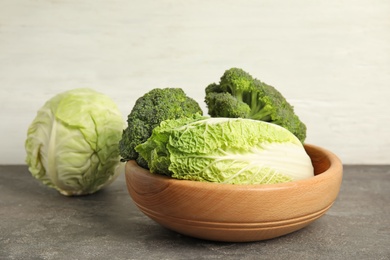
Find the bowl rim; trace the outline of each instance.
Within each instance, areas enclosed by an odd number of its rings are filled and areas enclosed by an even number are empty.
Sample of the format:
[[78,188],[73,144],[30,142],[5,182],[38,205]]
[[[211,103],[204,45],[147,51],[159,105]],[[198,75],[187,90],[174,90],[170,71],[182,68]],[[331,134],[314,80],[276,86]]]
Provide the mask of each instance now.
[[210,190],[229,190],[233,191],[242,190],[260,189],[265,190],[273,190],[293,188],[298,188],[302,186],[306,186],[323,179],[335,177],[335,173],[339,173],[336,175],[342,175],[342,170],[343,166],[341,160],[332,152],[324,148],[310,144],[304,144],[305,148],[308,148],[324,154],[329,163],[329,167],[323,171],[316,174],[312,177],[306,179],[274,184],[238,184],[220,183],[203,181],[185,180],[177,179],[164,175],[153,173],[137,164],[135,160],[131,160],[126,163],[126,168],[125,175],[130,174],[130,168],[137,169],[137,172],[141,172],[147,175],[148,177],[160,182],[163,182],[167,185],[173,185],[185,188],[187,187]]

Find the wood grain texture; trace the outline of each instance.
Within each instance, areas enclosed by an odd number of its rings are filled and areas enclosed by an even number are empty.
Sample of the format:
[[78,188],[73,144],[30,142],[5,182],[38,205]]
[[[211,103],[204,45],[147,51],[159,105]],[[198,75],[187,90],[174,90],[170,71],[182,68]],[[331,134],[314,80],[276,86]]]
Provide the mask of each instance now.
[[221,241],[244,242],[269,239],[290,233],[306,226],[320,217],[331,207],[339,192],[342,180],[342,165],[337,156],[325,149],[311,145],[306,145],[306,149],[312,160],[316,176],[309,179],[287,183],[267,185],[236,185],[177,180],[165,176],[153,174],[137,165],[133,160],[126,163],[126,180],[129,193],[132,199],[142,212],[155,221],[168,228],[183,234],[199,238]]

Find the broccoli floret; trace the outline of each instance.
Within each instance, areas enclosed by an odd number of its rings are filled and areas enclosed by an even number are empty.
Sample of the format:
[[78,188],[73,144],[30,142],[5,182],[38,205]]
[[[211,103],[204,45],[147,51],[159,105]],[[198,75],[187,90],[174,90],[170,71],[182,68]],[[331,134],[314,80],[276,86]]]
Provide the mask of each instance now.
[[122,138],[119,143],[119,148],[122,161],[135,160],[141,167],[148,168],[147,163],[135,150],[136,146],[146,141],[151,135],[153,129],[163,121],[169,119],[175,119],[183,117],[191,117],[197,114],[202,115],[203,113],[198,103],[193,99],[187,96],[183,90],[179,88],[156,88],[143,95],[143,96],[137,99],[134,106],[127,119],[127,128],[123,131]]
[[213,83],[207,86],[205,100],[208,110],[208,114],[212,117],[248,118],[258,120],[269,122],[279,125],[287,129],[295,135],[303,143],[306,137],[306,126],[295,113],[293,108],[278,90],[271,86],[266,84],[255,78],[240,68],[231,68],[224,73],[220,80],[219,84]]

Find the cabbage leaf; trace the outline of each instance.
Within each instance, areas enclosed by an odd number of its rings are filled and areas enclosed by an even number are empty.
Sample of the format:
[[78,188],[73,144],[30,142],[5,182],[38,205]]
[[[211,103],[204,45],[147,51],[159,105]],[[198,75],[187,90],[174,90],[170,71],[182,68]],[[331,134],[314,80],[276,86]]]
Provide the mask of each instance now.
[[28,129],[25,147],[27,155],[26,162],[32,175],[48,186],[56,189],[64,195],[80,195],[94,193],[110,183],[118,176],[121,167],[118,144],[124,127],[124,121],[120,112],[114,101],[107,96],[87,88],[79,88],[58,94],[46,102],[39,111]]
[[151,172],[167,175],[179,179],[236,184],[266,184],[286,182],[308,178],[313,176],[313,167],[311,161],[299,139],[288,130],[275,124],[250,119],[230,118],[203,118],[193,119],[189,118],[163,121],[153,132],[151,137],[145,142],[136,147],[137,152],[148,162],[148,166]]

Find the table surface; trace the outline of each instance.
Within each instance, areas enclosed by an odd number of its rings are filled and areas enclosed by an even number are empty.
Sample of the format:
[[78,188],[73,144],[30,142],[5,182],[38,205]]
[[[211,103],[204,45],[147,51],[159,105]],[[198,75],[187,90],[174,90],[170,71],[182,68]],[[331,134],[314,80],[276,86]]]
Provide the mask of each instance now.
[[333,259],[390,259],[390,166],[345,166],[342,186],[336,202],[324,216],[305,228],[285,236],[270,240],[247,243],[227,243],[207,241],[184,236],[164,228],[143,215],[134,204],[128,194],[123,173],[113,184],[103,190],[91,195],[78,197],[65,197],[55,190],[45,186],[31,176],[25,165],[2,165],[0,171],[0,259],[177,259]]

